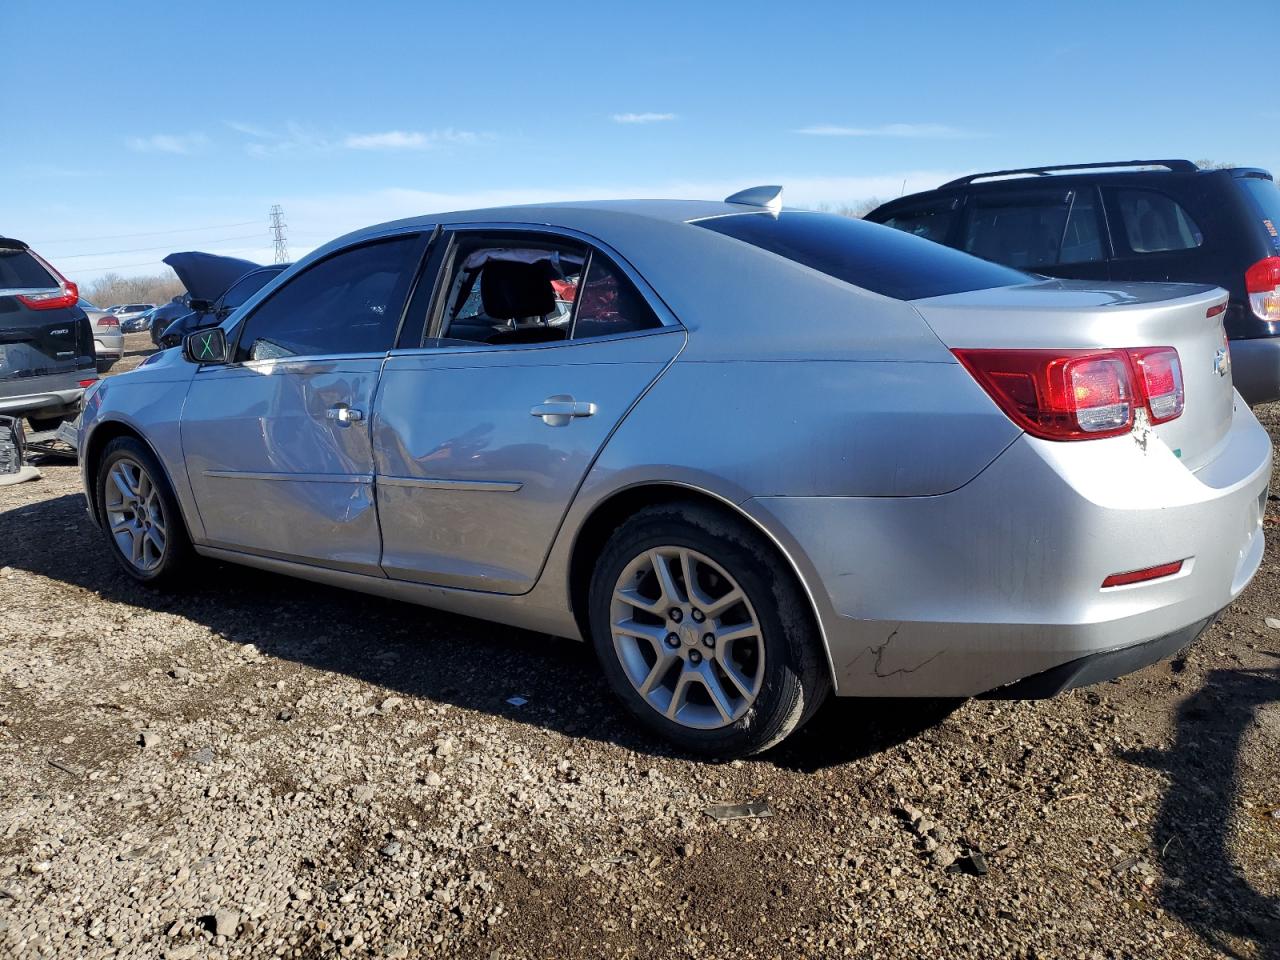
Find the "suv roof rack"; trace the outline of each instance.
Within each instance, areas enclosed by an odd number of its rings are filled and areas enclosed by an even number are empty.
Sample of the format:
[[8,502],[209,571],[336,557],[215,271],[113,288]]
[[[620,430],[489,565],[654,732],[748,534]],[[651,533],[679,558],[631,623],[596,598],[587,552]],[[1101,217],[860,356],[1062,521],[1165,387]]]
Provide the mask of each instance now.
[[991,178],[1026,174],[1030,175],[1045,176],[1058,171],[1087,170],[1101,170],[1115,168],[1154,167],[1162,167],[1172,172],[1195,172],[1200,169],[1194,162],[1183,159],[1165,159],[1161,160],[1139,160],[1093,163],[1087,163],[1021,168],[973,174],[950,181],[937,188],[942,189],[965,186],[977,180]]

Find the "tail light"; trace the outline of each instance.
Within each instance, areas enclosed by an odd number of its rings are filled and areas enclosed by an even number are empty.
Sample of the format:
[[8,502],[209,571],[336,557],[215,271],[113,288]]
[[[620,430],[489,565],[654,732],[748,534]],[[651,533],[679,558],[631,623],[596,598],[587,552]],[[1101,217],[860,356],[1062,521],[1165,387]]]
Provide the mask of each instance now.
[[1006,350],[992,349],[954,350],[955,355],[999,406],[1019,426],[1031,435],[1052,440],[1084,440],[1120,435],[1132,429],[1138,407],[1146,409],[1153,423],[1166,422],[1182,414],[1184,403],[1183,383],[1179,357],[1174,347],[1157,347],[1128,350]]
[[100,325],[106,327],[120,327],[119,319],[113,315],[108,314],[99,318],[96,322]]
[[78,381],[78,385],[82,388],[87,388],[99,382],[97,377],[89,379],[85,379]]
[[45,292],[16,295],[16,299],[29,308],[36,310],[46,310],[64,308],[75,306],[80,298],[77,286],[73,282],[63,279],[58,287]]
[[1246,273],[1246,287],[1253,312],[1258,318],[1271,322],[1280,322],[1280,256],[1274,256],[1261,260],[1250,267]]
[[27,253],[39,263],[55,278],[59,281],[59,287],[46,292],[34,294],[17,295],[16,298],[27,307],[36,310],[45,310],[65,308],[75,306],[79,300],[78,288],[76,284],[66,279],[44,259],[28,248]]
[[1185,395],[1179,358],[1175,349],[1168,347],[1129,350],[1128,354],[1139,376],[1140,386],[1145,397],[1151,422],[1156,424],[1175,419],[1184,411]]

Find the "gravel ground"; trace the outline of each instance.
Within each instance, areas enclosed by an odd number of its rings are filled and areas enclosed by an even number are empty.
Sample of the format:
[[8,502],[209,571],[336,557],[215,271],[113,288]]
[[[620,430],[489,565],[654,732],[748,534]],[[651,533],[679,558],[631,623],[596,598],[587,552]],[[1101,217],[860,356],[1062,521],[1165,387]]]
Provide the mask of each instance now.
[[[680,758],[624,721],[582,645],[246,570],[208,564],[201,584],[178,596],[138,589],[117,570],[85,514],[75,467],[45,464],[43,480],[0,490],[0,957],[228,957],[1211,957],[1280,958],[1280,620],[1280,513],[1273,496],[1267,521],[1273,532],[1261,575],[1185,658],[1048,702],[834,701],[798,736],[761,758],[718,765]],[[773,815],[720,822],[705,811],[714,804],[762,802]],[[1280,444],[1280,405],[1259,410]],[[133,335],[123,369],[137,362],[146,338]]]

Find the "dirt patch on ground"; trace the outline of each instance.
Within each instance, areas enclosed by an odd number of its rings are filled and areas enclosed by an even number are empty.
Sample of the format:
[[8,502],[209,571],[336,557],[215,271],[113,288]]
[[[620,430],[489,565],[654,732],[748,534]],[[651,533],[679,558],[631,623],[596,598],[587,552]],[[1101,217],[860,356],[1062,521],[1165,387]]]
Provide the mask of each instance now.
[[[74,466],[44,465],[44,480],[0,490],[0,955],[100,957],[426,956],[493,957],[791,956],[1280,957],[1280,631],[1265,622],[1280,615],[1280,503],[1269,503],[1269,550],[1258,578],[1185,658],[1049,702],[832,702],[802,733],[760,759],[719,765],[684,760],[635,729],[608,695],[587,650],[573,643],[232,567],[208,565],[202,585],[177,596],[147,592],[119,575],[86,515]],[[704,812],[712,803],[767,801],[773,817],[719,823]],[[146,354],[144,335],[131,335],[125,370]],[[1280,405],[1258,411],[1280,443]]]

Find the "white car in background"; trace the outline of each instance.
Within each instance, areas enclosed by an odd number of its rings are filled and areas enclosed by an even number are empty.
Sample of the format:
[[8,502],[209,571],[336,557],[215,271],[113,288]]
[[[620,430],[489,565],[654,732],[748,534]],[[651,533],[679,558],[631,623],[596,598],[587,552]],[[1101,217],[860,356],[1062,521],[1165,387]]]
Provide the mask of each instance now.
[[96,358],[100,368],[105,369],[123,356],[124,344],[121,322],[118,316],[96,306],[81,297],[77,305],[85,312],[90,321],[93,333]]

